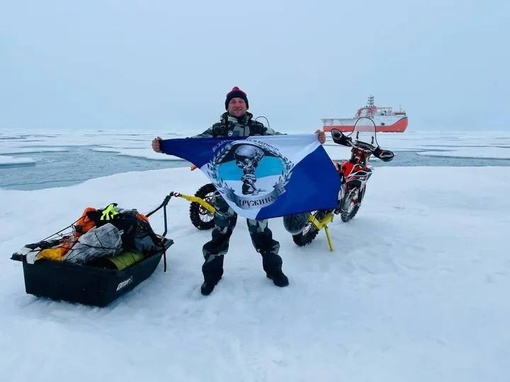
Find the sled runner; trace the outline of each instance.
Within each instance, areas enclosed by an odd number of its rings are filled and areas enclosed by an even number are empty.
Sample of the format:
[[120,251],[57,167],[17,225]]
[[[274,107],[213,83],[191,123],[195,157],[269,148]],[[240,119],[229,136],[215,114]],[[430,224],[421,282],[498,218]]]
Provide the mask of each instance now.
[[[167,228],[167,218],[166,207],[172,194],[166,196],[162,204],[154,210],[144,215],[133,209],[122,209],[113,203],[102,209],[87,207],[80,218],[70,225],[38,242],[25,245],[21,250],[13,254],[11,259],[22,262],[26,293],[41,297],[103,307],[134,288],[153,274],[163,256],[164,260],[164,271],[166,271],[166,250],[173,244],[173,240],[166,238]],[[162,208],[164,213],[164,232],[160,235],[155,234],[147,218]]]

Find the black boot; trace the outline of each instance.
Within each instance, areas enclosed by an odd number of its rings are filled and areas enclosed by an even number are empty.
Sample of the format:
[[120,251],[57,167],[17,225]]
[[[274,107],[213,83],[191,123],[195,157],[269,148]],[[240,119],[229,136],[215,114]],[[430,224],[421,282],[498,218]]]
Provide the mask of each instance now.
[[278,286],[279,287],[284,287],[289,285],[289,281],[286,275],[281,271],[280,272],[273,274],[267,274],[267,277],[273,281],[274,285]]
[[224,256],[222,255],[219,256],[211,255],[206,260],[202,266],[202,270],[204,277],[204,281],[201,287],[201,295],[209,295],[214,289],[216,285],[222,277],[223,273],[223,266]]
[[272,280],[275,285],[280,287],[284,287],[289,285],[289,281],[287,277],[282,270],[282,260],[280,256],[276,254],[272,253],[262,253],[263,263],[263,267],[265,271],[268,278]]
[[204,281],[201,286],[201,294],[205,296],[211,294],[215,287],[217,283],[218,282],[214,283],[210,281]]

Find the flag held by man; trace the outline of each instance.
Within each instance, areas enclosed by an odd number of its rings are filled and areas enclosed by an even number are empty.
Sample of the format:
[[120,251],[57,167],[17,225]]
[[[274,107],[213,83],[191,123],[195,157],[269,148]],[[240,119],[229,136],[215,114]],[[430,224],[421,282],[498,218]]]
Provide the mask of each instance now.
[[337,207],[337,200],[340,187],[340,178],[331,160],[317,138],[315,134],[251,136],[244,138],[200,138],[169,139],[161,141],[161,152],[188,160],[203,171],[234,211],[241,216],[257,220],[322,209],[332,209]]

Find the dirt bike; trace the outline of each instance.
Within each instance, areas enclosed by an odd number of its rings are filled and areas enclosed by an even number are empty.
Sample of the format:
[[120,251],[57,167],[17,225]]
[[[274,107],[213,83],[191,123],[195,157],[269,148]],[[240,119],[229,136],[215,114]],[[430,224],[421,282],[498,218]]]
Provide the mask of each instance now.
[[[352,132],[346,135],[337,130],[333,130],[331,134],[334,142],[344,146],[351,147],[351,159],[338,162],[333,161],[342,179],[342,186],[339,193],[339,201],[337,209],[315,211],[299,214],[284,216],[284,227],[292,234],[293,240],[297,245],[302,246],[309,244],[314,240],[320,230],[324,229],[326,233],[330,250],[332,250],[331,241],[329,237],[328,224],[332,222],[335,215],[340,215],[342,221],[347,222],[357,215],[366,191],[366,184],[372,173],[372,167],[369,161],[372,154],[385,162],[391,161],[395,155],[390,151],[381,149],[377,141],[375,123],[371,118],[361,117],[356,122]],[[208,230],[214,228],[214,208],[211,204],[212,199],[217,191],[212,183],[208,183],[198,189],[194,196],[176,193],[176,196],[182,197],[191,202],[189,209],[190,220],[195,227],[201,230]],[[192,166],[192,170],[196,167]]]
[[[333,250],[327,225],[332,222],[335,215],[340,215],[342,221],[347,222],[354,218],[360,209],[366,190],[366,185],[372,174],[373,168],[369,161],[372,155],[386,162],[392,161],[395,153],[380,148],[376,136],[376,127],[374,121],[367,117],[361,117],[356,122],[352,132],[347,135],[338,130],[332,130],[331,135],[334,142],[351,148],[351,159],[339,162],[333,161],[342,180],[339,194],[338,205],[336,209],[312,211],[300,216],[290,215],[284,217],[284,227],[292,234],[293,242],[299,246],[310,244],[318,234],[321,229],[325,229],[330,250]],[[296,227],[287,228],[300,223],[305,220],[304,226],[298,234]],[[308,214],[308,219],[303,218]]]

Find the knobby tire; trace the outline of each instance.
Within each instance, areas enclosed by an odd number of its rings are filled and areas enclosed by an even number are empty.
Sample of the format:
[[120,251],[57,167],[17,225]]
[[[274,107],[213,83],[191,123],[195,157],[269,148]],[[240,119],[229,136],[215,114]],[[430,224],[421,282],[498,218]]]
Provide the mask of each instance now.
[[[352,188],[354,189],[349,190],[346,196],[343,201],[340,209],[341,211],[340,215],[343,222],[347,222],[354,218],[358,212],[365,193],[365,187],[361,191],[357,188]],[[358,195],[357,201],[351,210],[350,207],[353,202],[354,195]]]
[[[189,209],[189,216],[192,223],[197,229],[202,230],[211,230],[214,226],[214,215],[198,203],[196,202],[191,202]],[[216,192],[216,188],[213,184],[209,183],[199,188],[195,194],[195,196],[200,198],[210,203],[215,192]]]

